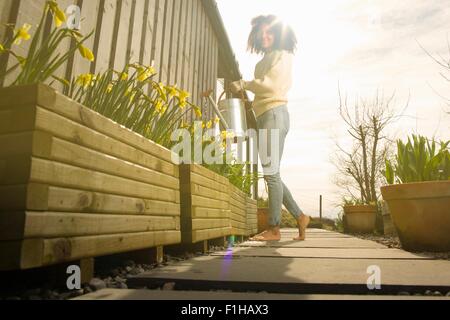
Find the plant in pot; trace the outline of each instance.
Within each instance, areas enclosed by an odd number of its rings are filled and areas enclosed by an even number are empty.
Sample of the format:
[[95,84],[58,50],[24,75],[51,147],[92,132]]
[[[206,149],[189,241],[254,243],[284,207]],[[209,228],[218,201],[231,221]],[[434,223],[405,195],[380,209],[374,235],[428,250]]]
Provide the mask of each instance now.
[[431,141],[424,137],[414,135],[405,143],[399,139],[397,143],[397,156],[391,161],[386,159],[386,169],[384,173],[388,185],[381,188],[382,195],[389,207],[394,225],[404,249],[411,251],[450,251],[450,156],[449,147],[450,141],[444,142]]
[[370,203],[368,204],[363,201],[359,199],[354,198],[350,199],[344,198],[343,201],[343,206],[344,214],[343,218],[344,232],[347,233],[372,233],[376,230],[377,207],[376,203]]

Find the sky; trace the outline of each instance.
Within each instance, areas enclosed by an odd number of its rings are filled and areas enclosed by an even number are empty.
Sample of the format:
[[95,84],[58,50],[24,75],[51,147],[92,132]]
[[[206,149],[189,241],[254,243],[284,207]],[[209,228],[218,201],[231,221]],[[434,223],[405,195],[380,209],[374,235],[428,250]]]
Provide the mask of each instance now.
[[390,127],[388,133],[393,139],[404,138],[413,133],[446,140],[450,139],[450,109],[443,97],[450,98],[450,84],[439,74],[443,71],[423,49],[450,62],[450,55],[447,38],[450,42],[450,0],[405,0],[401,1],[379,0],[368,1],[358,0],[216,0],[244,80],[253,80],[254,66],[263,57],[249,54],[246,49],[251,19],[261,14],[274,14],[292,26],[298,37],[299,45],[294,64],[294,83],[290,93],[288,106],[291,122],[291,128],[287,138],[281,166],[282,178],[303,210],[313,216],[319,216],[319,196],[324,195],[324,217],[336,218],[338,212],[342,191],[333,184],[333,177],[337,173],[332,161],[336,141],[344,145],[350,143],[345,125],[339,115],[339,102],[338,87],[347,96],[351,106],[357,97],[372,99],[378,89],[387,97],[395,93],[394,106],[399,112],[408,104],[405,115]]

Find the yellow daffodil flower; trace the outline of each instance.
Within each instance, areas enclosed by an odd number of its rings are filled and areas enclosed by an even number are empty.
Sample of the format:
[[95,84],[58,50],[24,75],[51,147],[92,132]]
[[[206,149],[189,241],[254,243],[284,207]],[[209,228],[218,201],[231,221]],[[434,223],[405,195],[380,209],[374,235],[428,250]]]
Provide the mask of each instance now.
[[121,74],[121,80],[123,81],[127,81],[129,76],[128,73],[124,72],[122,73]]
[[56,27],[60,27],[67,19],[65,14],[59,7],[56,1],[52,0],[47,2],[50,10],[52,13],[54,17],[54,20]]
[[107,92],[110,93],[111,92],[113,88],[113,84],[109,83],[111,84],[108,84],[107,88]]
[[212,122],[211,120],[207,122],[206,126],[208,129],[212,128],[213,123]]
[[200,108],[196,107],[195,106],[194,110],[197,117],[200,118],[202,117],[202,112]]
[[155,69],[152,67],[138,67],[138,81],[143,82],[145,81],[156,73]]
[[25,24],[16,32],[14,44],[19,45],[21,44],[22,40],[28,41],[31,37],[30,33],[29,35],[29,30],[31,29],[31,25],[29,24]]
[[156,100],[155,107],[155,108],[158,113],[160,113],[163,107],[163,103],[159,100],[157,102]]
[[3,53],[5,50],[4,46],[0,44],[0,53]]
[[78,49],[82,57],[92,62],[93,61],[95,60],[95,57],[92,51],[88,48],[80,44]]
[[95,76],[92,74],[83,74],[79,75],[76,81],[77,84],[85,88],[86,88],[89,86],[93,85],[93,81],[95,80]]
[[160,82],[161,83],[154,84],[154,87],[157,91],[158,89],[159,94],[164,101],[167,101],[167,97],[165,93],[165,89],[163,84]]
[[178,91],[176,87],[177,86],[167,86],[166,89],[169,95],[169,97],[174,97],[178,96]]

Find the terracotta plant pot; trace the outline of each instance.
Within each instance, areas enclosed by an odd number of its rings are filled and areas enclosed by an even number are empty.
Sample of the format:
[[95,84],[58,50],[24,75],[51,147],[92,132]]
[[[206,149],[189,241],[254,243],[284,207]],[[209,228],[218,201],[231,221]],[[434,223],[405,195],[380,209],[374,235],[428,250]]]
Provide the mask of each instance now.
[[404,249],[412,251],[450,251],[450,181],[435,181],[431,182],[427,182],[395,185],[383,187],[381,189],[384,200],[388,203],[394,225]]
[[262,231],[268,230],[269,226],[268,221],[269,212],[269,208],[265,207],[266,208],[258,208],[257,211],[258,232],[259,233],[264,232]]
[[360,205],[356,206],[345,206],[344,211],[345,215],[344,216],[345,220],[346,232],[355,233],[371,233],[375,231],[376,225],[376,219],[377,207],[368,205]]

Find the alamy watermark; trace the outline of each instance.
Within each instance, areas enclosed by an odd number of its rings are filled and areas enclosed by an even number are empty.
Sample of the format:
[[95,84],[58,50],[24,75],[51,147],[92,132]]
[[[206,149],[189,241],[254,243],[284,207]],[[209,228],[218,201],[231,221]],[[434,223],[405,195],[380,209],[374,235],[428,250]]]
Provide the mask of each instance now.
[[368,289],[372,291],[375,290],[381,290],[381,268],[376,265],[372,265],[367,268],[367,274],[369,274],[369,276],[367,280],[367,285]]
[[[172,132],[171,141],[176,143],[172,148],[172,162],[177,165],[182,164],[206,164],[210,165],[217,164],[244,164],[242,146],[245,141],[249,141],[251,146],[250,157],[246,162],[252,164],[258,164],[258,153],[265,173],[276,173],[279,167],[280,155],[280,129],[249,129],[242,134],[236,136],[232,130],[227,130],[225,135],[222,134],[218,135],[211,129],[204,132],[201,121],[194,121],[193,134],[188,129],[177,129]],[[238,147],[238,157],[235,159],[231,146],[234,142]]]

